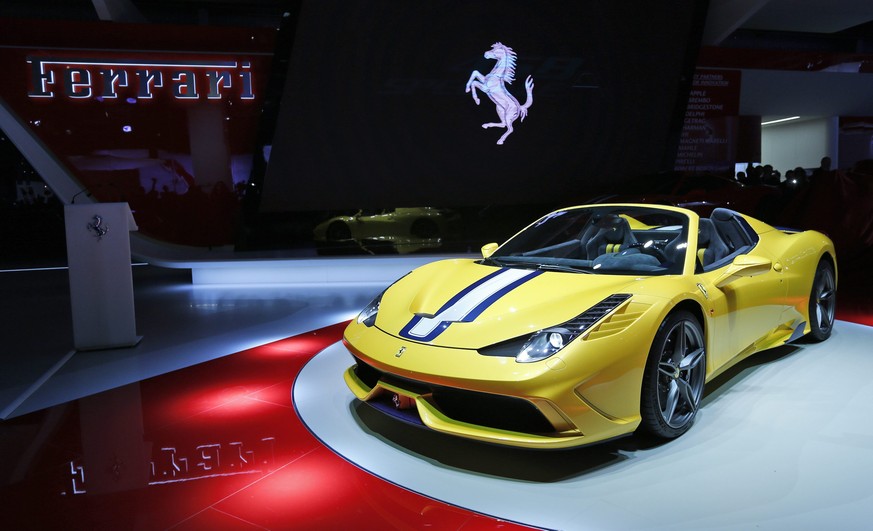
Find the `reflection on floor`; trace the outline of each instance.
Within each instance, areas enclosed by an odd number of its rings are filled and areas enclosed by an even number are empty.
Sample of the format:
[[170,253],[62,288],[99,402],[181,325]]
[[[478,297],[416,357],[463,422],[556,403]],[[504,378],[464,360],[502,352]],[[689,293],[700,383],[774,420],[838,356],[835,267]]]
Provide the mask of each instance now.
[[353,466],[320,444],[300,423],[291,404],[291,385],[298,371],[314,354],[337,340],[343,328],[341,324],[128,385],[7,421],[3,426],[4,455],[22,457],[5,463],[0,498],[4,500],[4,526],[13,529],[75,528],[80,529],[362,529],[410,528],[459,529],[513,529],[509,525],[427,498],[380,480]]
[[0,371],[0,446],[0,496],[4,529],[258,529],[517,529],[511,525],[424,497],[381,480],[346,462],[317,441],[298,420],[290,400],[292,380],[306,361],[340,337],[342,326],[385,287],[381,284],[194,286],[185,272],[137,266],[134,270],[138,332],[145,337],[135,349],[71,353],[72,331],[66,270],[0,273],[0,289],[5,295],[1,322],[4,371]]
[[0,283],[6,304],[0,326],[4,343],[3,358],[6,369],[0,373],[0,419],[19,415],[244,350],[349,319],[371,300],[385,285],[376,283],[317,285],[191,285],[190,272],[142,266],[134,268],[137,333],[144,337],[136,348],[72,353],[72,330],[67,270],[0,273]]
[[[382,289],[383,285],[279,286],[192,286],[185,273],[144,267],[134,269],[138,331],[145,339],[136,349],[70,354],[72,340],[66,270],[0,273],[0,292],[4,293],[0,326],[3,341],[0,391],[0,437],[0,499],[4,508],[3,528],[146,529],[262,528],[281,529],[519,529],[499,513],[489,517],[414,493],[360,470],[326,448],[301,425],[291,402],[291,385],[297,373],[315,354],[338,340],[342,325]],[[841,292],[856,297],[840,297],[840,318],[847,318],[845,307],[860,323],[873,317],[868,294],[841,283]],[[538,469],[541,475],[525,479],[517,486],[556,481],[553,469]],[[607,480],[618,470],[612,459],[594,465]],[[360,413],[364,425],[380,422]],[[453,456],[453,463],[464,463],[464,457]],[[483,463],[467,462],[473,471]],[[675,465],[664,464],[665,475]],[[506,473],[523,466],[516,462]]]

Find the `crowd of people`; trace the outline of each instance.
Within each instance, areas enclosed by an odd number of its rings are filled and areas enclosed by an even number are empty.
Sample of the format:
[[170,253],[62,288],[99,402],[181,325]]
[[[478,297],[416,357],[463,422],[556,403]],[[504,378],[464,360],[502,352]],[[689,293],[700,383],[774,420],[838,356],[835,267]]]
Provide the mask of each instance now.
[[784,176],[770,164],[758,165],[748,164],[746,171],[741,171],[736,174],[736,180],[745,185],[764,185],[781,187],[787,191],[792,192],[807,185],[811,182],[831,174],[832,170],[832,161],[830,157],[826,156],[821,159],[820,166],[809,171],[801,166],[786,170]]
[[849,169],[833,169],[831,157],[823,157],[819,166],[809,170],[799,167],[786,171],[784,176],[769,165],[750,165],[745,172],[740,172],[735,176],[738,181],[748,186],[771,188],[773,192],[762,211],[756,212],[756,217],[777,226],[818,230],[830,236],[835,243],[841,260],[858,264],[873,264],[873,223],[870,219],[869,210],[873,202],[873,160],[864,160],[856,163]]

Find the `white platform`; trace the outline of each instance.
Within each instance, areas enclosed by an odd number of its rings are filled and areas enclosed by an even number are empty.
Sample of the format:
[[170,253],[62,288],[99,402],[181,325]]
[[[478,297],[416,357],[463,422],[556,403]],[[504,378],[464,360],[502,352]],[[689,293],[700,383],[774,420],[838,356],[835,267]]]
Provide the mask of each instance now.
[[825,343],[780,347],[747,360],[709,385],[693,429],[679,439],[663,444],[633,436],[592,447],[563,451],[536,451],[497,447],[463,440],[399,423],[354,400],[341,375],[353,361],[341,344],[335,344],[313,358],[299,375],[293,390],[294,403],[302,420],[320,440],[344,458],[386,480],[432,498],[505,520],[549,529],[652,529],[675,530],[728,529],[770,529],[774,530],[869,529],[873,520],[873,371],[873,328],[837,321],[833,336]]
[[390,282],[329,283],[215,284],[193,285],[187,272],[146,267],[134,267],[137,329],[145,338],[134,348],[73,352],[67,272],[62,270],[5,273],[0,278],[0,291],[8,292],[15,311],[6,312],[0,326],[0,337],[5,338],[4,350],[0,355],[4,369],[0,374],[0,419],[12,418],[110,389],[238,352],[274,341],[351,319]]
[[239,254],[228,251],[217,250],[189,258],[183,258],[184,252],[172,259],[147,257],[149,264],[172,269],[191,269],[192,284],[215,285],[315,284],[348,284],[380,282],[386,285],[403,276],[413,269],[434,261],[455,258],[482,258],[479,254],[430,255],[422,254],[407,255],[323,257],[312,254],[295,257],[274,258],[266,254]]

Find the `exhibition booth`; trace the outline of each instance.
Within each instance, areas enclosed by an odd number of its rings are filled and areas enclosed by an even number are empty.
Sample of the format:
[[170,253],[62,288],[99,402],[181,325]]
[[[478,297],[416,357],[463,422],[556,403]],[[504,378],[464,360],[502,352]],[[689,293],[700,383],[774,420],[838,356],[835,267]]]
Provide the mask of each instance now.
[[[863,528],[870,516],[868,404],[872,403],[873,292],[866,276],[873,261],[873,151],[872,55],[840,45],[823,50],[744,49],[741,18],[699,2],[575,2],[379,2],[359,1],[219,2],[175,12],[162,1],[115,0],[110,15],[88,3],[84,16],[41,16],[20,2],[0,12],[0,150],[4,254],[0,255],[5,367],[0,380],[0,490],[6,524],[15,529],[760,529]],[[646,278],[693,278],[674,306],[700,326],[680,335],[715,356],[738,355],[692,391],[676,390],[687,403],[688,432],[668,440],[638,430],[577,447],[542,448],[481,437],[483,427],[428,400],[459,366],[461,328],[482,316],[507,327],[538,304],[524,331],[497,336],[483,326],[468,350],[520,375],[483,402],[502,407],[535,371],[579,370],[568,355],[532,362],[517,352],[542,334],[557,352],[570,342],[624,330],[665,297]],[[522,398],[543,412],[549,430],[506,433],[506,441],[588,435],[573,424],[582,409],[604,425],[643,425],[638,384],[629,414],[610,411],[604,386],[642,378],[649,344],[679,341],[654,325],[599,357],[645,342],[642,365],[616,373],[607,363],[573,384],[575,410],[567,412],[543,389]],[[556,238],[512,254],[487,245],[570,218],[568,206],[635,203],[626,213],[600,211],[560,231],[576,247]],[[385,359],[418,356],[428,344],[452,360],[394,375]],[[482,399],[483,366],[477,359],[454,411]],[[359,392],[376,381],[401,413],[387,416]],[[720,216],[749,241],[728,241],[715,259]],[[592,286],[612,266],[617,299],[596,297]],[[350,322],[384,331],[390,342],[344,335]],[[772,319],[765,333],[741,345],[741,332],[757,319]],[[678,354],[669,384],[679,388],[692,372]],[[773,128],[762,122],[801,109],[809,117]],[[395,284],[418,294],[380,299]],[[417,408],[437,420],[402,420]],[[348,372],[366,359],[374,373]],[[617,240],[607,219],[628,228]],[[766,170],[767,157],[792,165]],[[409,272],[421,268],[435,273],[426,281]],[[518,267],[519,256],[540,261]]]

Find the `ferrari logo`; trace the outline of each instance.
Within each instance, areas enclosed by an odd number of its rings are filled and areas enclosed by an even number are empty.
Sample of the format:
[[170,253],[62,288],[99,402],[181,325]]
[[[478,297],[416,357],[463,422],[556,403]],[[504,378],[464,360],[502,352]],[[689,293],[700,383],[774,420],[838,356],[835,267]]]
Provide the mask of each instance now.
[[87,223],[87,230],[91,233],[96,237],[98,241],[101,241],[103,236],[107,235],[109,228],[103,224],[103,218],[99,215],[94,215],[92,219],[94,221],[91,223]]
[[497,61],[490,73],[485,76],[475,69],[471,74],[465,88],[465,93],[470,93],[476,105],[480,104],[477,89],[483,92],[496,106],[496,110],[501,122],[485,123],[482,128],[505,128],[506,132],[497,141],[497,145],[502,145],[506,139],[513,131],[513,122],[517,119],[524,120],[533,101],[533,92],[534,84],[530,75],[525,82],[526,100],[523,105],[509,92],[506,86],[514,81],[517,56],[515,52],[509,47],[497,42],[492,45],[491,49],[484,53],[485,59],[492,59]]

